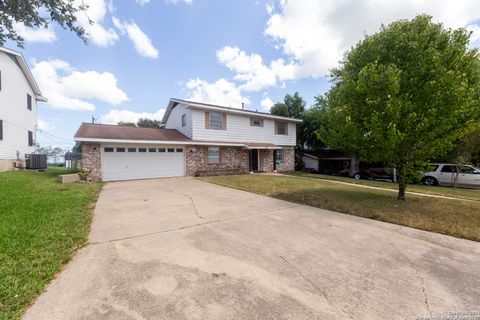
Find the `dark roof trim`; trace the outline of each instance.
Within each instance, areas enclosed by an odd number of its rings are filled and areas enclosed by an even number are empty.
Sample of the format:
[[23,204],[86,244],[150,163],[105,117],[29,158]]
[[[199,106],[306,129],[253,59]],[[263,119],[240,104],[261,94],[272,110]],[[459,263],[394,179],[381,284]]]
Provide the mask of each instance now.
[[287,117],[274,115],[267,113],[255,111],[236,108],[222,106],[186,100],[171,98],[168,105],[167,109],[162,120],[165,124],[171,112],[178,104],[182,104],[187,106],[189,108],[193,108],[211,110],[218,110],[223,111],[228,113],[241,114],[256,117],[281,120],[289,122],[294,122],[299,123],[303,120]]

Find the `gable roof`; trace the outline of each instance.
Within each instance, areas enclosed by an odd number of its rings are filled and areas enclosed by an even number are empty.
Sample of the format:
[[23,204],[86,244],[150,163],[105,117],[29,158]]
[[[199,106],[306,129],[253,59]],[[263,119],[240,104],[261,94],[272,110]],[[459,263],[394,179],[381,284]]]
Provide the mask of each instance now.
[[35,95],[36,100],[39,101],[47,102],[47,98],[44,97],[41,92],[23,56],[21,53],[13,50],[2,47],[0,47],[0,51],[4,52],[10,56],[11,57],[15,59],[18,65],[19,66],[33,91]]
[[78,141],[87,141],[93,139],[129,140],[173,141],[187,142],[192,140],[174,129],[154,128],[129,127],[127,126],[101,124],[82,123],[73,138]]
[[263,118],[280,120],[290,122],[301,123],[303,120],[289,117],[274,115],[267,113],[249,110],[222,106],[217,105],[191,101],[187,100],[171,98],[162,120],[165,124],[171,112],[178,104],[182,104],[187,106],[187,108],[196,109],[209,110],[243,115],[247,116]]

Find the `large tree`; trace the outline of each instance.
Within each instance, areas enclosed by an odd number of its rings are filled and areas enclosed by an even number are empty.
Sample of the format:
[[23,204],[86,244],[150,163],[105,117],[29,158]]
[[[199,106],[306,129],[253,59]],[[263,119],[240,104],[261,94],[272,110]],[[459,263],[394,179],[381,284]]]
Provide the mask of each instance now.
[[157,120],[150,119],[146,118],[141,118],[137,121],[137,125],[138,127],[149,128],[160,128],[161,126],[161,121]]
[[331,71],[333,86],[326,96],[328,126],[319,130],[322,139],[329,145],[359,156],[365,161],[382,161],[396,169],[399,188],[398,199],[404,200],[408,179],[426,165],[428,161],[449,151],[453,144],[478,126],[480,117],[480,60],[477,50],[469,48],[470,33],[463,29],[445,29],[440,23],[433,23],[430,16],[420,15],[411,20],[401,20],[382,27],[378,33],[366,37],[348,52],[339,67]]
[[283,102],[279,102],[275,104],[271,107],[270,113],[276,115],[286,116],[287,117],[300,118],[305,109],[306,103],[302,97],[300,96],[298,92],[295,92],[294,95],[287,94],[285,97]]
[[76,14],[80,11],[84,11],[88,8],[82,1],[68,0],[18,0],[14,1],[8,0],[0,0],[0,46],[3,46],[8,39],[16,42],[19,47],[23,47],[24,39],[19,35],[15,29],[15,24],[19,23],[29,28],[47,28],[50,23],[55,22],[63,28],[71,31],[86,42],[86,33],[84,29],[78,25]]

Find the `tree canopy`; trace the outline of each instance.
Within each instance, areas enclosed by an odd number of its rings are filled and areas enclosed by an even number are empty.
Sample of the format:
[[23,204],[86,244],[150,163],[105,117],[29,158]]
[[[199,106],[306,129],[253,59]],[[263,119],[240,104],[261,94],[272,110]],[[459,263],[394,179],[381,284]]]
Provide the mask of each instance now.
[[117,123],[117,125],[122,126],[132,127],[136,127],[137,126],[136,123],[132,122],[129,122],[121,121]]
[[348,52],[339,67],[331,71],[333,86],[325,96],[327,125],[318,130],[321,137],[329,146],[341,149],[366,161],[381,161],[396,169],[399,186],[398,199],[405,199],[405,190],[408,179],[432,159],[445,154],[453,147],[454,143],[478,127],[480,116],[480,60],[477,50],[469,48],[470,33],[464,29],[446,30],[442,24],[432,22],[431,16],[421,15],[411,20],[400,20],[382,28],[378,33],[366,37]]
[[275,104],[271,107],[270,113],[276,115],[296,118],[300,118],[305,109],[306,103],[302,97],[300,96],[298,92],[295,92],[293,96],[289,94],[286,95],[283,102],[279,102]]
[[82,27],[78,25],[77,20],[76,13],[87,10],[87,6],[80,2],[73,0],[64,0],[60,1],[54,0],[19,0],[15,1],[0,1],[0,46],[3,46],[8,39],[16,42],[19,47],[23,47],[24,39],[19,35],[15,29],[15,24],[19,23],[29,28],[47,28],[50,23],[55,22],[59,24],[62,28],[70,30],[83,40],[86,41],[86,32]]
[[161,121],[157,120],[150,119],[146,118],[141,118],[137,121],[137,125],[138,127],[149,128],[160,128],[161,126]]

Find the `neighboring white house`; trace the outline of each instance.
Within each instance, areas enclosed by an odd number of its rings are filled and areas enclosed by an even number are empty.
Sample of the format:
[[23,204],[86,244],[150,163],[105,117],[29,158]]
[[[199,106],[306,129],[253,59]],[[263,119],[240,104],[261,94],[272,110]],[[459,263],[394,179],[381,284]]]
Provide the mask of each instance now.
[[293,171],[295,163],[296,126],[301,120],[264,113],[176,99],[171,99],[166,110],[163,121],[165,127],[156,129],[124,127],[114,125],[82,124],[75,135],[75,140],[83,143],[83,166],[90,169],[94,180],[102,179],[106,181],[178,176],[215,175],[234,174],[258,171]]
[[13,162],[25,159],[25,154],[33,153],[36,138],[37,120],[37,101],[47,101],[42,95],[22,55],[15,51],[0,47],[0,171],[8,170],[13,168]]

